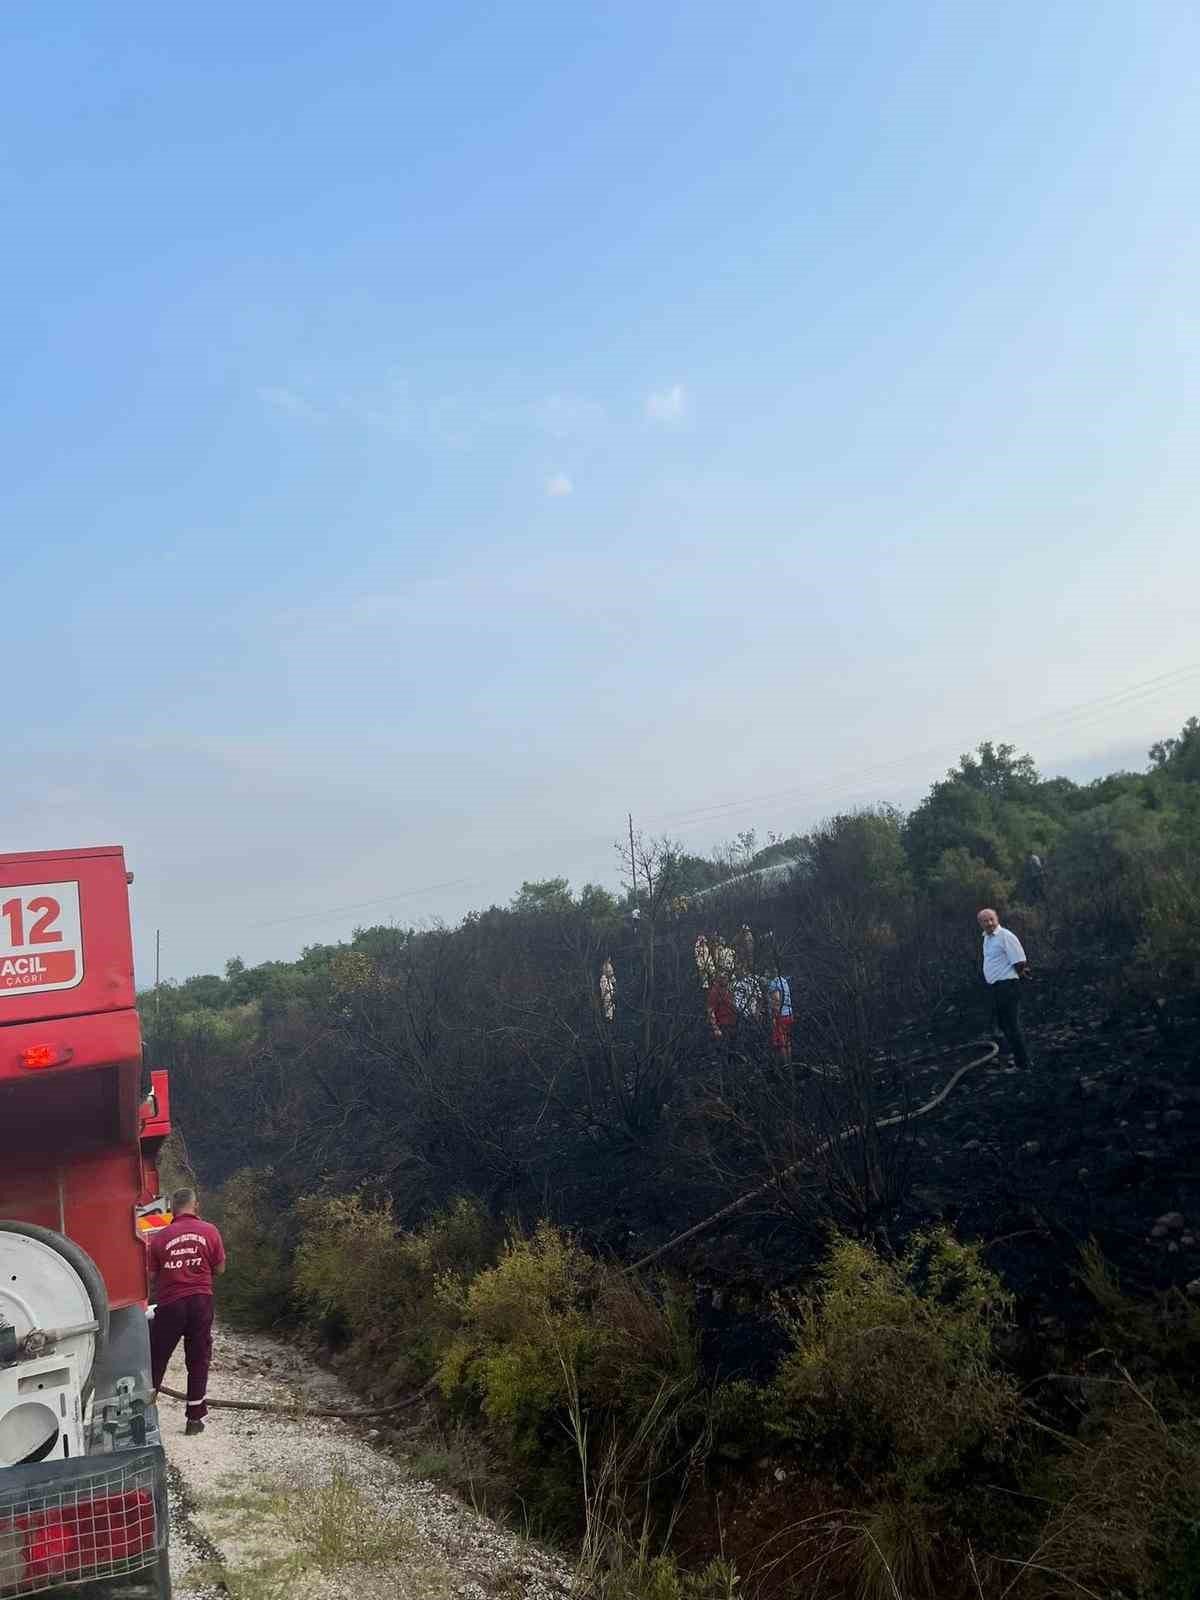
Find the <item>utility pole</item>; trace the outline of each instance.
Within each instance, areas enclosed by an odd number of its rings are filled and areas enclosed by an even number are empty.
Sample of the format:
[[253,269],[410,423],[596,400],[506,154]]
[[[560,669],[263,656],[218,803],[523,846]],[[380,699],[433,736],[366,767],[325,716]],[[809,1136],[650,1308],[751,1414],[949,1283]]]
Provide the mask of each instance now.
[[161,929],[156,929],[156,939],[155,946],[156,952],[155,975],[155,1030],[157,1035],[159,1030],[161,997]]
[[628,815],[629,840],[630,846],[630,865],[632,881],[632,893],[635,915],[637,910],[637,877],[632,816],[631,811]]
[[654,993],[655,938],[654,917],[654,891],[649,860],[645,863],[647,895],[646,916],[643,923],[638,902],[638,886],[635,838],[631,811],[628,816],[631,873],[633,888],[635,936],[641,930],[645,943],[643,966],[643,1057],[647,1062],[650,1056],[653,1036],[653,1023],[652,1012]]

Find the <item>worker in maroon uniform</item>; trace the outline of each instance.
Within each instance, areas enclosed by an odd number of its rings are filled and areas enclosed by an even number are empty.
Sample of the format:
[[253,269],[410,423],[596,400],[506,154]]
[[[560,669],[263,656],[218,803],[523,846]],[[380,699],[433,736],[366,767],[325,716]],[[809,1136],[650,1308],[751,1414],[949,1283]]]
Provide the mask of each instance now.
[[220,1232],[214,1225],[200,1218],[195,1190],[181,1189],[172,1196],[173,1222],[149,1238],[149,1266],[156,1309],[150,1327],[153,1386],[157,1394],[174,1351],[182,1337],[187,1371],[186,1435],[203,1433],[207,1386],[212,1351],[213,1277],[225,1272],[226,1258]]

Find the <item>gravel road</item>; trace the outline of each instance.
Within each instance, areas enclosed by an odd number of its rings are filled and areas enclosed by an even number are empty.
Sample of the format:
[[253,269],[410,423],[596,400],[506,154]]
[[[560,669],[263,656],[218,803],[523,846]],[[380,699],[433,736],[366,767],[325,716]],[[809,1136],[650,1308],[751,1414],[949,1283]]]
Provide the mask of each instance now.
[[[561,1562],[510,1530],[478,1514],[444,1491],[412,1477],[364,1436],[371,1425],[308,1417],[283,1418],[264,1413],[212,1411],[203,1436],[185,1438],[182,1403],[164,1399],[161,1418],[171,1477],[172,1567],[175,1600],[292,1600],[552,1600],[560,1600],[571,1588],[571,1572]],[[218,1330],[209,1394],[226,1398],[356,1408],[362,1404],[340,1382],[277,1341]],[[182,1392],[186,1382],[180,1355],[168,1373],[167,1384]]]

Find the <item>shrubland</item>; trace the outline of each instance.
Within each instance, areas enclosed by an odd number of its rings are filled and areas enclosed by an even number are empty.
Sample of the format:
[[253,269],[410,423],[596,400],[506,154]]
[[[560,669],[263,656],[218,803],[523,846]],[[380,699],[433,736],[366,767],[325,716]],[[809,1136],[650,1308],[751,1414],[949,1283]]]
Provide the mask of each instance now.
[[[437,1387],[417,1457],[436,1468],[436,1445],[474,1453],[490,1510],[509,1508],[543,1536],[575,1543],[588,1591],[643,1600],[700,1600],[740,1592],[895,1596],[1192,1596],[1200,1576],[1200,1423],[1194,1361],[1200,1316],[1186,1301],[1128,1299],[1093,1246],[1080,1257],[1079,1277],[1096,1297],[1097,1326],[1112,1342],[1070,1371],[1023,1382],[1007,1356],[1014,1304],[981,1252],[944,1229],[913,1237],[899,1256],[835,1232],[808,1281],[772,1298],[782,1354],[761,1380],[728,1379],[703,1359],[693,1297],[682,1280],[633,1276],[548,1220],[500,1236],[473,1203],[462,1199],[414,1233],[397,1231],[379,1197],[357,1194],[300,1202],[288,1304],[293,1322],[323,1341],[335,1336],[344,1372],[372,1370],[368,1392],[391,1395],[432,1379]],[[775,1523],[751,1540],[719,1525],[723,1497],[745,1500],[753,1468],[796,1487],[770,1497]],[[678,1549],[678,1527],[715,1517],[713,1536]],[[226,1216],[249,1191],[235,1179],[222,1197]],[[234,1285],[248,1268],[231,1262]]]

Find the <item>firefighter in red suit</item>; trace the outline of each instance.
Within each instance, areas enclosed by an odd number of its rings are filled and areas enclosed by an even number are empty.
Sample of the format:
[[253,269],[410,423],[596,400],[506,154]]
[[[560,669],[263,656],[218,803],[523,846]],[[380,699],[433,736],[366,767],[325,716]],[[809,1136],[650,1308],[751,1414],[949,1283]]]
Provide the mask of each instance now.
[[213,1279],[225,1271],[226,1257],[219,1229],[199,1216],[196,1193],[190,1189],[181,1189],[172,1196],[173,1221],[149,1238],[149,1268],[156,1309],[150,1327],[153,1386],[157,1394],[178,1342],[183,1339],[187,1373],[186,1435],[204,1432],[207,1384],[212,1351]]

